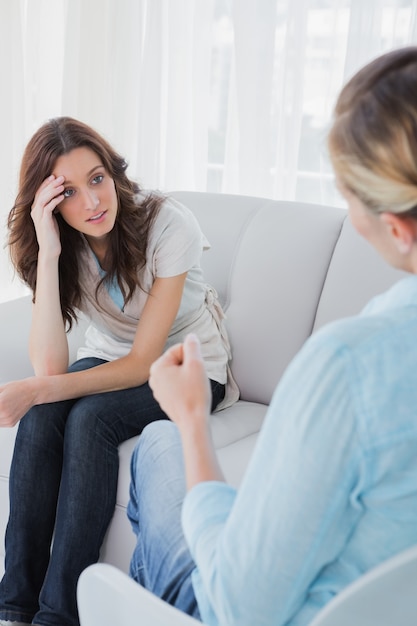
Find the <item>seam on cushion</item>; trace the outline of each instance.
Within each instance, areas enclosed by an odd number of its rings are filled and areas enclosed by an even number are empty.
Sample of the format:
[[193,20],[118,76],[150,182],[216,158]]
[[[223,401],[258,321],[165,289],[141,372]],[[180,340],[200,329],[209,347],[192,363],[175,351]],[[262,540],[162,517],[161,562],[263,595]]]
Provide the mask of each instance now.
[[340,240],[344,225],[348,217],[346,214],[342,221],[330,256],[328,265],[324,277],[315,308],[315,313],[312,325],[310,329],[310,336],[314,331],[315,327],[317,318],[318,311],[320,304],[325,284],[326,284],[328,275],[337,246]]
[[229,447],[237,444],[250,438],[254,436],[258,436],[261,430],[262,426],[259,429],[245,435],[241,437],[223,445],[215,448],[216,452],[217,451],[223,450]]
[[237,257],[240,250],[243,239],[251,223],[258,214],[260,212],[267,206],[274,202],[274,201],[266,199],[261,205],[251,210],[247,218],[241,227],[236,242],[231,259],[229,275],[227,280],[226,293],[226,297],[223,309],[226,315],[230,305],[231,297],[231,284]]

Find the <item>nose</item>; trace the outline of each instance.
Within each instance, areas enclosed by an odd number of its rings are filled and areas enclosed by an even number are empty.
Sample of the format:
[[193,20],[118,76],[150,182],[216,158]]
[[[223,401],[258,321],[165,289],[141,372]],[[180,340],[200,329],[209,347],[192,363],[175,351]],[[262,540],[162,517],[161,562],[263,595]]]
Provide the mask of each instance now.
[[98,207],[99,203],[99,199],[96,194],[94,190],[86,188],[82,192],[82,196],[83,208],[86,210],[93,211]]

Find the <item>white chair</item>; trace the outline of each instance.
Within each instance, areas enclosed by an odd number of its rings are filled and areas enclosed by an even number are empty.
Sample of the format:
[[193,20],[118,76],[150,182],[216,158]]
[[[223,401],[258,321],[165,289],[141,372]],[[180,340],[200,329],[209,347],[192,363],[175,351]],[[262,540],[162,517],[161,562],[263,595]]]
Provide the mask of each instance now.
[[309,626],[417,626],[417,546],[414,546],[391,558],[369,571],[347,587],[323,608]]
[[179,611],[142,587],[130,578],[123,572],[111,565],[103,563],[99,563],[90,566],[82,572],[78,582],[77,595],[80,622],[81,626],[202,626],[200,622]]
[[[381,564],[361,577],[336,596],[316,617],[310,626],[417,626],[417,545]],[[175,609],[138,585],[125,574],[111,565],[100,563],[88,567],[80,576],[77,593],[80,620],[81,626],[196,626],[201,623]]]

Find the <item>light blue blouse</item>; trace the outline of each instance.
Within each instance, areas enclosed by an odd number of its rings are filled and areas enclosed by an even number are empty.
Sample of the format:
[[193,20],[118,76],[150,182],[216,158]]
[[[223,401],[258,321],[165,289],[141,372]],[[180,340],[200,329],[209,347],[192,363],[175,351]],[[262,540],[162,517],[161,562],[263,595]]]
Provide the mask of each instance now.
[[275,392],[249,466],[238,492],[226,484],[218,482],[200,483],[187,494],[183,509],[184,531],[197,567],[193,574],[193,582],[203,620],[208,625],[273,626],[306,626],[319,609],[344,587],[374,565],[417,541],[417,277],[410,276],[370,303],[359,316],[332,323],[312,336],[288,368]]

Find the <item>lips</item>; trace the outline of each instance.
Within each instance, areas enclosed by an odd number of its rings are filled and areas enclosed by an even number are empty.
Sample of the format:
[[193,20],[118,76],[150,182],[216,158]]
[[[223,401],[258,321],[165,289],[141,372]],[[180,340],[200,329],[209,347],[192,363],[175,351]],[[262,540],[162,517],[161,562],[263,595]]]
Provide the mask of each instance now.
[[93,216],[88,219],[87,222],[93,222],[98,221],[105,215],[106,211],[102,211]]

